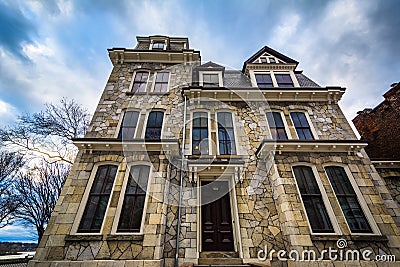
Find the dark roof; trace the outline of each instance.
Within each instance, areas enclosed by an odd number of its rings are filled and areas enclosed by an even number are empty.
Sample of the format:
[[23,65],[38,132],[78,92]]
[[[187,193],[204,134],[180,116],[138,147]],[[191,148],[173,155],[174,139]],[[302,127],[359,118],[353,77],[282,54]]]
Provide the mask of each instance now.
[[203,70],[204,69],[214,69],[223,70],[226,68],[218,64],[211,61],[208,62],[203,64],[197,67],[197,69]]
[[301,88],[302,87],[321,87],[317,83],[313,81],[309,78],[303,74],[295,73],[298,82]]
[[256,59],[261,56],[265,52],[282,60],[290,64],[296,64],[297,66],[298,62],[297,61],[284,55],[277,51],[267,46],[265,46],[262,48],[248,59],[245,61],[243,67],[242,71],[243,73],[245,69],[247,64],[251,63]]
[[225,88],[226,87],[237,87],[241,88],[246,87],[252,87],[251,80],[240,71],[238,70],[226,70],[224,74],[223,80]]

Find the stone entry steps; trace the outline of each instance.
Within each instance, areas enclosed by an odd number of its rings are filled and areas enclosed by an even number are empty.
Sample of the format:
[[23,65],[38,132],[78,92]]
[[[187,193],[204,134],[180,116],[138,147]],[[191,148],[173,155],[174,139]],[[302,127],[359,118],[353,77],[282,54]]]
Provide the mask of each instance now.
[[199,256],[198,265],[194,265],[197,267],[211,267],[215,266],[222,267],[220,266],[239,267],[250,267],[250,265],[247,265],[243,264],[243,261],[239,256],[237,252],[225,252],[215,251],[212,251],[208,252],[201,252]]

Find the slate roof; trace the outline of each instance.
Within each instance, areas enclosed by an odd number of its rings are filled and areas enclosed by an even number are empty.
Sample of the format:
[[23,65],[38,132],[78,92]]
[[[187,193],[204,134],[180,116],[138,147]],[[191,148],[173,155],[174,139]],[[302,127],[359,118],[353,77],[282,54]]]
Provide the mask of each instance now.
[[252,87],[250,79],[246,76],[240,71],[236,70],[226,70],[224,74],[223,80],[224,86],[229,88],[232,87],[244,88],[245,87]]
[[316,83],[306,76],[304,74],[296,73],[296,77],[301,88],[302,87],[322,87]]

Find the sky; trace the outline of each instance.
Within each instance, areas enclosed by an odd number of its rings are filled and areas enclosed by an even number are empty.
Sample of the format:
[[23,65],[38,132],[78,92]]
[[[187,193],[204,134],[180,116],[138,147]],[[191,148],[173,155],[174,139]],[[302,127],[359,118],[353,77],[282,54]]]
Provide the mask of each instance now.
[[[179,1],[175,0],[161,1],[65,0],[0,0],[0,127],[13,123],[21,113],[40,111],[45,103],[56,103],[64,96],[74,99],[93,113],[112,68],[106,48],[120,47],[133,48],[136,44],[136,36],[163,35],[189,37],[190,47],[201,51],[202,61],[210,60],[240,70],[244,61],[266,45],[300,62],[298,69],[322,86],[341,86],[348,89],[339,104],[349,120],[355,117],[357,111],[376,106],[383,100],[382,95],[390,88],[390,84],[400,81],[400,33],[400,17],[398,13],[400,1],[392,0],[368,0],[359,1],[339,0],[326,1],[322,0],[272,1],[260,0],[244,1]],[[5,233],[12,230],[0,230],[0,241],[6,240]],[[22,231],[22,226],[14,226]]]

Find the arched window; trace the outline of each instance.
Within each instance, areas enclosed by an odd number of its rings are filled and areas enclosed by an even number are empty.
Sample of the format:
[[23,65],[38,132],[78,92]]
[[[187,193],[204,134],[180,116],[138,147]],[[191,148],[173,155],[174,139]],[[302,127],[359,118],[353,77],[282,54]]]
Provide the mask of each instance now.
[[141,224],[143,215],[144,205],[146,196],[148,181],[149,179],[150,167],[145,165],[138,165],[131,167],[130,173],[128,179],[127,185],[125,190],[124,199],[119,220],[117,232],[140,232]]
[[372,232],[371,228],[361,207],[356,194],[348,177],[343,167],[335,166],[330,166],[325,168],[327,174],[331,183],[344,215],[351,231],[355,233],[370,233]]
[[161,135],[163,120],[164,113],[160,111],[153,111],[149,113],[145,135],[145,139],[148,140],[159,140],[161,139]]
[[313,232],[318,233],[333,233],[334,231],[333,227],[323,200],[322,195],[311,167],[307,166],[294,166],[293,169],[295,177],[300,193],[307,215],[309,222]]
[[219,153],[222,155],[226,155],[235,154],[236,152],[235,142],[234,131],[232,116],[232,114],[228,112],[217,112],[218,131],[219,149]]
[[118,167],[115,165],[102,165],[98,167],[88,198],[86,205],[78,230],[78,232],[85,233],[91,233],[100,232],[101,227],[103,222],[106,210],[111,193],[113,185],[116,175]]

